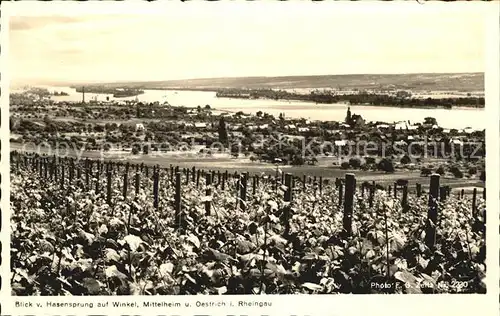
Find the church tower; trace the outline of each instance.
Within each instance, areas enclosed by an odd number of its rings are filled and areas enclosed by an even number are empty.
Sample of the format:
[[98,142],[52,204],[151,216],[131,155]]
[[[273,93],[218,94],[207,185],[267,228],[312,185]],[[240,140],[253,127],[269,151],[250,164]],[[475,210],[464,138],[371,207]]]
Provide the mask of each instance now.
[[351,114],[350,107],[348,107],[347,112],[346,118],[345,119],[345,123],[350,124],[351,120]]

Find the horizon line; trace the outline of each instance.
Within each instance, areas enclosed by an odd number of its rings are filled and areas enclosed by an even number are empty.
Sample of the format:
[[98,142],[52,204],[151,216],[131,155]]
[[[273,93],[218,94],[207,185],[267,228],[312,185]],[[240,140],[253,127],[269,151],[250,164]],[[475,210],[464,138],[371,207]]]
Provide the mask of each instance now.
[[137,80],[130,79],[98,81],[92,80],[76,80],[54,79],[26,78],[10,79],[11,83],[18,81],[19,82],[24,81],[37,82],[37,84],[47,83],[56,84],[94,83],[106,84],[113,83],[137,83],[160,82],[168,82],[196,80],[209,80],[232,79],[240,79],[247,78],[245,79],[266,78],[282,78],[305,77],[318,77],[339,76],[337,77],[346,76],[357,76],[378,75],[387,76],[410,75],[441,75],[446,74],[450,75],[455,74],[485,74],[485,71],[467,71],[465,72],[418,72],[396,73],[356,73],[334,74],[319,74],[297,75],[268,75],[236,76],[210,77],[196,77],[175,79]]

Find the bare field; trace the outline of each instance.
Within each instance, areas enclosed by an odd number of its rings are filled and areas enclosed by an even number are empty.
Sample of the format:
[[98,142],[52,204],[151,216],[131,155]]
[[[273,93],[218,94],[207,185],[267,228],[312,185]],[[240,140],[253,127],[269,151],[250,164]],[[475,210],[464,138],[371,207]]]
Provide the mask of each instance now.
[[[134,155],[124,152],[117,153],[105,153],[102,158],[106,161],[115,161],[135,163],[143,163],[150,166],[158,165],[161,167],[166,168],[172,165],[182,168],[190,168],[194,167],[209,170],[235,172],[249,172],[251,175],[256,174],[261,174],[274,175],[278,167],[278,172],[290,173],[297,177],[307,176],[328,179],[343,178],[348,173],[355,173],[358,181],[374,181],[378,184],[386,186],[391,185],[396,179],[405,179],[409,181],[409,189],[414,191],[416,183],[421,183],[423,188],[427,187],[429,182],[429,178],[421,177],[419,171],[398,170],[394,173],[386,173],[378,171],[345,170],[335,166],[317,165],[289,166],[275,165],[259,162],[252,162],[244,158],[237,159],[228,157],[206,157],[183,155],[168,154],[162,155]],[[442,185],[448,185],[455,189],[460,189],[464,188],[467,192],[471,191],[473,187],[485,187],[481,181],[473,179],[459,179],[442,177],[441,182]],[[97,159],[101,158],[101,153],[97,151],[86,151],[81,154],[81,158]],[[23,150],[22,145],[15,143],[10,143],[11,150]],[[78,157],[77,153],[73,152],[68,152],[67,157]],[[41,149],[39,153],[51,155],[49,151]],[[28,149],[23,151],[32,151]]]

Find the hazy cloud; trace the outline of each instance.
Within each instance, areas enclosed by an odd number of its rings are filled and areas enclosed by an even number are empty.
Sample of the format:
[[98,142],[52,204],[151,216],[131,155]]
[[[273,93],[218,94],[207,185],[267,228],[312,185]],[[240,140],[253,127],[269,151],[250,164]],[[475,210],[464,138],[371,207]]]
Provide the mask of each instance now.
[[85,21],[85,18],[80,17],[58,16],[50,16],[30,17],[14,16],[10,18],[9,25],[11,31],[27,30],[34,29],[39,29],[51,25],[58,25],[76,23],[80,22]]
[[177,79],[220,77],[371,73],[440,72],[484,72],[484,17],[469,11],[435,14],[409,10],[396,16],[392,10],[375,14],[321,10],[321,6],[312,5],[290,13],[285,10],[272,10],[257,12],[237,10],[228,5],[226,10],[171,10],[154,15],[83,15],[38,17],[18,16],[12,18],[9,47],[11,78],[16,79],[26,78],[77,81],[112,81],[117,80],[146,81]]

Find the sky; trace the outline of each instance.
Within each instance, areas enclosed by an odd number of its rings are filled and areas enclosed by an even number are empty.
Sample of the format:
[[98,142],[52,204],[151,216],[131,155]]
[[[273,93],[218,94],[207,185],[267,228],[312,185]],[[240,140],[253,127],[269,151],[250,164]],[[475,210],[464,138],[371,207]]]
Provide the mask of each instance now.
[[107,14],[96,10],[63,10],[47,11],[38,16],[31,11],[18,10],[9,18],[9,69],[12,82],[31,80],[82,82],[143,81],[222,77],[342,74],[365,74],[447,72],[484,72],[485,32],[484,17],[475,10],[441,11],[408,9],[368,11],[339,10],[310,3],[283,11],[284,5],[266,8],[256,5],[244,7],[232,5],[205,10],[176,6],[168,10],[139,11],[130,10]]

